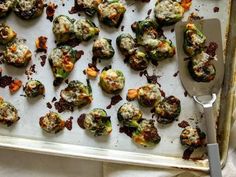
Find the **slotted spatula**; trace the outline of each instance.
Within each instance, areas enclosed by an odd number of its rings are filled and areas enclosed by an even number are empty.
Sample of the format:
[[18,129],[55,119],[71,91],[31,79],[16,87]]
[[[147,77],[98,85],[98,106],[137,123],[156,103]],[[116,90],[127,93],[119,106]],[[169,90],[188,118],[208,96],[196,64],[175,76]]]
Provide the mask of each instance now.
[[[183,87],[185,88],[189,95],[193,97],[196,102],[203,106],[204,110],[204,117],[206,125],[207,130],[206,135],[207,133],[207,145],[209,164],[211,177],[222,177],[221,171],[220,158],[219,153],[219,149],[216,136],[216,119],[213,115],[212,108],[215,101],[218,93],[222,85],[224,74],[224,69],[223,50],[222,46],[221,25],[219,19],[207,19],[205,20],[198,20],[193,22],[203,33],[207,38],[206,43],[207,45],[210,42],[215,42],[218,46],[216,53],[217,60],[213,62],[216,70],[216,74],[215,79],[211,81],[206,83],[193,80],[188,70],[188,62],[184,59],[188,56],[184,52],[183,48],[184,32],[185,27],[188,22],[180,22],[176,24],[175,28],[178,63],[180,77]],[[204,100],[201,98],[204,97]]]

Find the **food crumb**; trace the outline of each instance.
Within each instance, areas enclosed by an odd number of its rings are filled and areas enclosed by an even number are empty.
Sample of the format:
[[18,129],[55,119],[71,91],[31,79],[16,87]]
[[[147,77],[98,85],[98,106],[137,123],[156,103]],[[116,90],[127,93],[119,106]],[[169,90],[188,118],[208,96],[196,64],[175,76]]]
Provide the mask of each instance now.
[[40,56],[41,62],[40,63],[42,67],[45,65],[47,56],[46,55],[42,55]]
[[71,116],[70,118],[66,120],[65,125],[66,128],[71,131],[73,127],[72,128],[73,121],[72,123],[73,117]]
[[124,99],[119,95],[115,95],[111,97],[111,101],[109,105],[105,108],[107,109],[111,109],[110,108],[118,103],[122,100]]
[[179,73],[179,71],[178,71],[172,75],[174,76],[172,77],[177,77]]
[[47,19],[51,21],[52,22],[54,17],[55,11],[57,8],[58,7],[55,3],[49,2],[49,4],[47,6],[46,11]]
[[47,108],[51,109],[52,107],[51,103],[49,102],[47,102],[46,106],[47,104]]
[[36,52],[42,52],[47,53],[47,40],[48,38],[44,36],[41,36],[37,38],[35,42],[36,46]]
[[214,7],[213,10],[214,14],[215,13],[219,12],[219,7]]
[[9,86],[10,93],[12,94],[16,92],[20,89],[22,85],[22,81],[20,80],[13,80]]
[[74,107],[72,105],[61,98],[60,100],[54,103],[54,106],[56,110],[60,113],[68,110],[69,111],[73,112],[74,111]]
[[26,75],[28,80],[29,80],[31,76],[35,73],[36,73],[35,67],[37,66],[34,64],[29,67],[29,68],[25,70],[25,75]]
[[178,125],[180,128],[184,128],[188,126],[190,126],[190,125],[187,121],[183,120],[182,122],[178,123]]
[[54,102],[58,99],[56,97],[53,97],[52,102]]

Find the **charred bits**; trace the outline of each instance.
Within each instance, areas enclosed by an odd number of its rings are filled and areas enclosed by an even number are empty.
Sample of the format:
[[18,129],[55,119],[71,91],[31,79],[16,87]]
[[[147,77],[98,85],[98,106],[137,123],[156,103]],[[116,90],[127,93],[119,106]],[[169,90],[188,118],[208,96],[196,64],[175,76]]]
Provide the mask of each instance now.
[[70,118],[66,120],[65,125],[66,128],[71,131],[73,127],[72,128],[73,122],[72,123],[73,117],[71,116]]
[[77,122],[80,128],[81,127],[83,129],[85,129],[84,125],[84,121],[86,116],[86,114],[81,114],[79,118],[78,117]]
[[105,108],[107,109],[111,109],[110,108],[118,103],[122,100],[124,99],[119,95],[115,95],[111,97],[111,101],[109,105]]
[[180,128],[184,128],[188,126],[190,126],[190,125],[187,121],[183,120],[182,122],[178,123],[178,125]]
[[46,11],[47,19],[51,21],[52,22],[54,17],[55,11],[57,8],[59,6],[54,3],[50,2],[49,3],[46,8]]
[[157,82],[159,81],[157,81],[159,77],[160,79],[160,76],[154,75],[154,74],[150,76],[147,71],[148,70],[143,70],[145,71],[141,71],[139,74],[141,78],[143,75],[146,77],[148,83],[154,84],[158,84],[161,88],[161,85]]

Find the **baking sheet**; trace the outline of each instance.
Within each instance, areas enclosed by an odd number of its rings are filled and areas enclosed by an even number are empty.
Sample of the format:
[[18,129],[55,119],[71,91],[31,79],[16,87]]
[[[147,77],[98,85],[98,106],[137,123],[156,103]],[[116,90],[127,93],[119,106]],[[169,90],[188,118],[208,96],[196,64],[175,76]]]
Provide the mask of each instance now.
[[[46,106],[46,102],[51,102],[53,97],[59,98],[60,90],[67,85],[63,83],[57,90],[52,86],[53,77],[48,61],[44,67],[41,67],[40,62],[39,55],[35,55],[31,64],[36,64],[36,69],[37,73],[33,74],[31,78],[40,80],[46,87],[46,97],[29,99],[20,96],[24,92],[21,90],[12,96],[7,89],[0,89],[0,94],[7,100],[15,105],[19,112],[21,118],[19,122],[10,128],[0,125],[0,145],[5,147],[44,153],[103,160],[153,166],[188,168],[203,170],[207,170],[207,160],[191,161],[185,161],[181,159],[184,149],[179,140],[179,136],[182,130],[177,124],[183,120],[187,120],[192,125],[196,125],[196,121],[201,129],[205,130],[204,121],[201,121],[201,114],[200,110],[190,97],[185,97],[179,78],[173,76],[178,70],[176,57],[162,61],[157,67],[150,64],[148,71],[150,74],[154,73],[161,76],[159,82],[167,95],[174,95],[181,99],[182,112],[179,117],[179,121],[167,126],[157,125],[160,134],[162,138],[161,142],[153,148],[144,148],[136,145],[124,134],[119,133],[118,121],[116,115],[118,109],[125,101],[126,93],[129,88],[136,88],[146,83],[146,78],[139,78],[139,73],[131,70],[127,65],[123,63],[123,57],[117,49],[115,42],[116,37],[122,32],[120,27],[124,26],[124,32],[128,32],[134,36],[131,30],[130,25],[135,21],[145,19],[149,10],[154,8],[155,1],[152,0],[148,3],[134,3],[134,1],[121,1],[127,5],[127,11],[119,29],[106,27],[98,22],[97,17],[92,19],[101,30],[99,37],[104,37],[113,39],[112,43],[116,53],[111,61],[103,61],[97,65],[101,70],[103,67],[111,64],[113,68],[122,70],[126,78],[126,84],[124,89],[121,94],[123,100],[111,109],[106,111],[111,117],[113,131],[109,137],[94,137],[79,127],[76,122],[78,116],[96,107],[105,108],[110,102],[111,95],[105,94],[98,85],[98,79],[91,81],[94,100],[92,104],[81,109],[77,109],[72,113],[68,112],[60,114],[65,118],[74,117],[72,131],[65,130],[57,135],[44,133],[39,126],[38,121],[40,117],[50,110]],[[52,31],[52,23],[46,19],[45,13],[40,18],[30,21],[24,21],[18,18],[13,13],[5,20],[9,25],[13,27],[18,34],[18,37],[27,39],[27,44],[33,52],[35,48],[34,40],[41,35],[48,37],[48,51],[55,47],[54,38]],[[185,14],[185,20],[191,12],[196,12],[205,18],[216,18],[220,19],[222,27],[222,37],[224,40],[224,48],[226,41],[225,37],[228,27],[230,0],[220,1],[210,0],[206,2],[205,0],[194,1],[190,11]],[[92,44],[93,40],[80,44],[77,48],[85,53],[77,63],[74,70],[68,78],[70,80],[79,80],[85,83],[86,77],[83,72],[92,57]],[[83,13],[80,17],[77,14],[71,15],[67,12],[73,5],[73,1],[65,1],[65,6],[62,6],[63,1],[55,0],[58,5],[55,16],[65,14],[76,19],[83,18]],[[8,66],[2,65],[5,74],[13,76],[26,82],[27,78],[24,74],[25,70]],[[164,34],[175,43],[174,32],[170,32],[174,27],[164,27]],[[205,154],[205,149],[202,148],[197,150],[192,157],[198,158]],[[141,109],[145,112],[144,117],[151,118],[150,109]],[[219,103],[215,107],[215,116],[218,117]],[[219,7],[219,12],[215,13],[213,11],[214,7]],[[153,18],[153,9],[150,15]],[[132,102],[137,105],[137,102]]]

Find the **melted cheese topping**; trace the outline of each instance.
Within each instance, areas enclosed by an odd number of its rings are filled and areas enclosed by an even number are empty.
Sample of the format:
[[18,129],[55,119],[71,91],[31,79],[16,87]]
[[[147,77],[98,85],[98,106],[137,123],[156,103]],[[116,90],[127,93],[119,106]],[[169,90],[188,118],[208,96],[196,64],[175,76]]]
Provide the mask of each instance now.
[[73,31],[73,25],[69,19],[65,16],[60,16],[56,18],[53,24],[53,32],[57,34],[61,34],[66,33]]
[[86,8],[93,8],[94,6],[94,0],[77,0],[77,4],[82,5]]
[[121,113],[122,118],[128,120],[137,119],[141,118],[142,114],[140,110],[132,104],[130,103],[125,103],[119,110],[120,115]]
[[124,85],[124,78],[123,76],[119,76],[115,70],[110,69],[108,70],[102,73],[104,74],[100,76],[103,78],[101,78],[104,82],[105,83],[107,88],[106,89],[110,90],[114,90],[114,91],[123,89]]
[[205,63],[209,61],[209,55],[207,53],[203,52],[201,52],[201,53],[193,57],[193,61],[194,65],[193,68],[195,69],[203,67],[205,64]]
[[18,120],[18,115],[17,111],[12,105],[8,103],[3,101],[0,105],[0,120],[4,120],[14,122]]
[[95,48],[99,48],[100,51],[101,49],[101,51],[104,55],[109,56],[111,52],[110,48],[110,44],[109,43],[106,39],[102,38],[100,39],[98,39],[94,42],[93,47]]
[[0,1],[0,10],[1,12],[5,12],[9,10],[9,8],[11,8],[13,6],[14,2],[14,0],[6,0],[4,1]]
[[120,43],[120,47],[128,51],[128,52],[132,52],[132,50],[133,50],[135,45],[134,40],[128,37],[123,37],[125,38],[122,38]]
[[32,7],[33,9],[36,4],[36,1],[38,0],[17,0],[17,4],[18,4],[22,12],[23,11],[28,11],[32,9]]
[[148,84],[144,86],[139,88],[138,91],[138,96],[141,97],[146,97],[146,99],[155,100],[160,101],[162,98],[161,93],[157,85],[155,84]]

